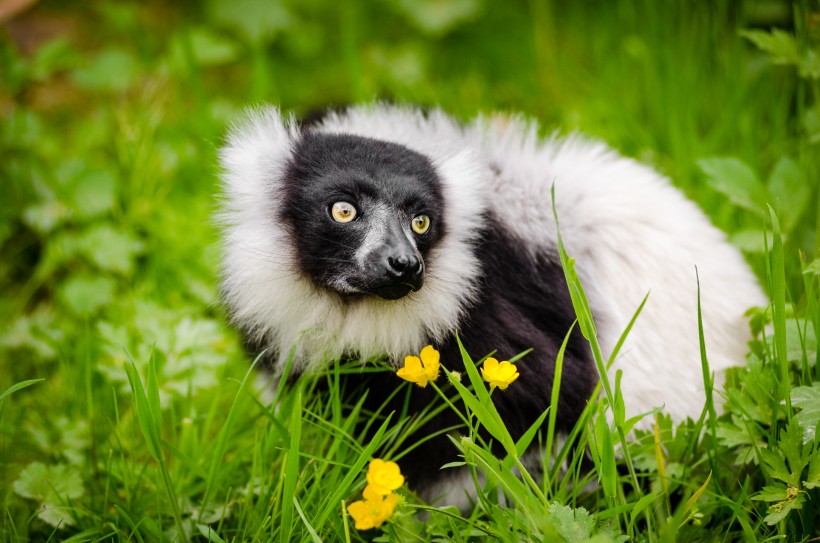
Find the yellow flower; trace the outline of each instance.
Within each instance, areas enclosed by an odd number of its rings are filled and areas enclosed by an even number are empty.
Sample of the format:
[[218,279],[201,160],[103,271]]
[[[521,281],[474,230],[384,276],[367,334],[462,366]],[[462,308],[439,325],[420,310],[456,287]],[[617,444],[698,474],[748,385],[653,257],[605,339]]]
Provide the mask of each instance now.
[[399,466],[395,462],[378,459],[373,459],[369,465],[366,477],[368,484],[368,488],[373,492],[380,495],[385,496],[401,487],[404,483],[404,477],[401,475]]
[[367,485],[363,492],[363,500],[355,501],[347,506],[348,512],[355,522],[355,528],[359,530],[365,530],[379,527],[391,516],[398,502],[398,495],[391,493],[385,497],[374,490],[371,485]]
[[406,356],[404,360],[404,366],[397,371],[397,375],[403,379],[417,384],[422,387],[426,387],[428,382],[436,380],[439,374],[440,362],[440,353],[430,345],[426,345],[420,352],[420,358],[415,356]]
[[482,376],[490,385],[493,388],[497,387],[503,390],[520,376],[514,365],[507,361],[503,361],[499,363],[495,358],[487,358],[481,367]]

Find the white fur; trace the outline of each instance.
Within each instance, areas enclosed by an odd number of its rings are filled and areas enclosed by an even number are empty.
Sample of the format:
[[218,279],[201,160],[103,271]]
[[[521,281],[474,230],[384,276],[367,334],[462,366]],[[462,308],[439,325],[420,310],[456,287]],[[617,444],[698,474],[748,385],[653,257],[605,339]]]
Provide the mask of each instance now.
[[700,211],[663,177],[635,161],[619,156],[604,145],[578,138],[538,140],[535,127],[520,119],[499,117],[480,119],[464,129],[438,110],[425,115],[411,108],[370,105],[329,116],[317,130],[373,137],[402,144],[429,157],[442,179],[449,232],[426,261],[425,287],[396,302],[368,299],[344,305],[336,297],[318,290],[296,272],[293,247],[282,225],[276,223],[278,178],[298,131],[275,108],[255,111],[232,132],[221,154],[224,176],[225,261],[223,287],[235,321],[270,343],[284,358],[295,345],[302,370],[347,351],[359,352],[364,357],[386,354],[397,360],[452,332],[476,293],[482,255],[473,254],[472,243],[484,210],[491,207],[506,226],[534,249],[556,249],[556,233],[549,192],[554,182],[562,236],[587,291],[606,357],[646,293],[652,293],[614,365],[624,372],[622,386],[629,416],[663,404],[676,419],[698,415],[704,401],[698,340],[696,265],[700,275],[706,345],[711,369],[720,376],[726,367],[743,363],[749,333],[743,313],[748,307],[767,303],[742,257]]
[[557,252],[556,229],[551,206],[550,187],[555,184],[556,208],[567,253],[575,258],[577,270],[589,299],[604,354],[607,358],[646,294],[649,298],[610,371],[623,370],[622,388],[629,417],[661,405],[677,420],[699,416],[705,401],[697,323],[697,272],[699,276],[707,358],[720,388],[725,368],[743,363],[750,334],[744,313],[749,307],[768,303],[739,251],[726,242],[725,235],[711,224],[701,210],[654,170],[623,157],[602,144],[575,136],[538,141],[535,126],[519,118],[495,117],[476,121],[467,131],[469,140],[501,171],[492,181],[493,204],[505,224],[534,247],[551,247]]

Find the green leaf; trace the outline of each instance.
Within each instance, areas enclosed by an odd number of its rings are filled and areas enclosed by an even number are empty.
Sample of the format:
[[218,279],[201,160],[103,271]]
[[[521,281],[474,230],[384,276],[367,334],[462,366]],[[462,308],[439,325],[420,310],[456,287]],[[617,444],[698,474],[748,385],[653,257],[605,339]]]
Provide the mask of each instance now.
[[802,472],[809,462],[810,447],[803,447],[802,440],[803,431],[798,421],[794,419],[788,423],[785,429],[781,431],[778,443],[779,448],[788,463],[790,475],[788,480],[783,479],[793,486],[798,487],[801,479]]
[[820,142],[820,115],[816,109],[810,109],[805,112],[802,120],[803,127],[807,134],[810,142],[814,144]]
[[235,42],[212,31],[206,28],[196,28],[191,31],[190,35],[191,45],[196,62],[204,66],[210,66],[224,64],[236,60],[239,54],[239,49]]
[[595,421],[594,432],[595,437],[594,442],[600,464],[598,467],[599,478],[606,496],[612,498],[616,497],[618,485],[617,462],[615,457],[614,446],[612,439],[612,435],[604,412],[599,412]]
[[42,277],[52,277],[56,273],[70,267],[77,259],[82,257],[81,250],[80,234],[75,229],[64,229],[50,235],[46,243],[44,253],[38,265],[36,273]]
[[688,499],[684,508],[680,513],[681,522],[679,527],[685,522],[686,516],[690,511],[695,512],[697,508],[696,505],[698,500],[708,487],[711,481],[712,475],[711,470],[706,480]]
[[758,456],[759,452],[767,447],[767,442],[763,439],[763,435],[756,424],[751,421],[747,421],[732,413],[731,422],[719,422],[717,426],[716,433],[719,443],[723,446],[729,448],[740,447],[736,454],[735,464],[743,465],[750,462],[758,463]]
[[86,89],[100,91],[121,92],[131,87],[136,81],[139,71],[137,60],[133,55],[122,50],[107,48],[97,55],[91,63],[74,71],[73,78],[77,85]]
[[465,405],[471,410],[478,420],[497,441],[503,445],[508,455],[512,457],[517,457],[517,451],[510,435],[500,418],[492,402],[486,405],[477,398],[463,385],[458,380],[451,371],[447,374],[449,382],[455,387]]
[[25,467],[13,484],[14,491],[20,496],[38,501],[40,503],[38,515],[42,520],[54,526],[75,524],[65,505],[68,501],[82,497],[85,493],[82,477],[76,468],[64,464],[48,465],[38,462],[32,462]]
[[420,30],[430,35],[440,36],[445,34],[458,25],[477,16],[483,4],[480,0],[392,0],[391,3],[397,11],[403,15]]
[[768,181],[768,190],[776,204],[778,215],[782,218],[783,228],[787,232],[791,231],[803,214],[811,199],[812,185],[806,182],[805,174],[794,161],[786,157],[782,157],[775,166]]
[[760,455],[764,462],[767,474],[772,478],[778,479],[792,486],[798,486],[805,463],[801,462],[801,432],[796,421],[792,421],[781,433],[777,448],[760,450]]
[[788,487],[781,483],[776,483],[778,484],[765,486],[761,491],[757,493],[751,498],[752,500],[772,502],[785,501],[788,497]]
[[74,49],[70,41],[64,37],[59,38],[46,42],[37,49],[35,56],[31,64],[31,75],[33,79],[40,81],[46,80],[56,72],[67,68],[75,64],[81,57],[78,52]]
[[772,525],[776,524],[787,517],[792,510],[798,510],[802,508],[802,504],[805,499],[805,495],[802,493],[797,493],[795,496],[790,493],[790,497],[783,501],[770,505],[768,509],[769,514],[764,519],[767,524]]
[[290,539],[294,503],[291,498],[295,496],[294,492],[299,478],[299,468],[300,464],[299,451],[301,437],[302,411],[302,399],[301,394],[297,393],[291,415],[290,427],[291,437],[283,468],[283,480],[279,524],[281,528],[280,535],[280,542],[287,543]]
[[161,449],[160,434],[160,421],[155,419],[155,414],[151,408],[151,403],[148,398],[140,376],[136,366],[132,361],[126,363],[125,368],[133,393],[133,400],[139,424],[149,451],[155,460],[159,461],[162,453]]
[[803,274],[807,274],[820,275],[820,258],[814,260],[805,267]]
[[[731,244],[745,252],[758,254],[762,254],[765,250],[764,239],[765,234],[763,228],[748,228],[734,232],[728,237]],[[771,231],[767,234],[771,237]]]
[[699,166],[707,176],[709,185],[729,198],[732,203],[760,214],[768,198],[765,188],[750,167],[738,159],[733,157],[724,158],[710,158],[697,161]]
[[796,66],[800,77],[814,79],[820,78],[820,56],[815,48],[805,48],[802,52],[794,36],[794,35],[779,29],[775,29],[770,32],[759,30],[744,30],[739,33],[750,40],[759,48],[771,55],[771,62],[775,64]]
[[27,349],[32,351],[39,357],[47,361],[57,356],[55,346],[60,344],[65,339],[65,334],[58,324],[53,310],[41,306],[31,314],[16,319],[0,336],[0,347],[7,349]]
[[15,392],[37,383],[46,380],[43,378],[35,379],[23,381],[15,384],[11,386],[2,393],[0,395],[0,402]]
[[322,540],[316,531],[310,523],[306,517],[298,501],[296,496],[294,494],[293,499],[293,505],[311,537],[313,543],[322,543]]
[[212,543],[225,543],[225,540],[221,538],[215,530],[211,527],[207,525],[197,523],[196,527],[200,534]]
[[39,233],[46,234],[50,232],[65,221],[70,216],[70,212],[67,206],[61,202],[54,200],[40,202],[30,206],[25,209],[22,214],[23,222]]
[[80,248],[86,257],[102,270],[116,272],[127,276],[132,272],[135,258],[143,249],[142,243],[126,232],[116,229],[109,224],[104,223],[84,231],[79,238]]
[[[792,318],[785,318],[786,346],[785,351],[788,362],[799,363],[802,359],[805,348],[808,357],[810,361],[814,360],[817,349],[817,341],[813,327],[811,326],[806,327],[800,320]],[[775,341],[780,338],[776,338],[774,333],[767,336],[767,344],[771,349],[775,348]]]
[[809,467],[807,478],[804,482],[805,488],[811,489],[820,487],[820,450],[815,449]]
[[809,386],[801,386],[792,389],[792,405],[801,412],[797,413],[796,418],[803,430],[803,443],[804,445],[814,440],[816,428],[820,420],[820,380]]
[[201,66],[216,66],[232,62],[240,56],[240,49],[236,42],[216,32],[205,27],[197,27],[190,30],[185,30],[177,33],[173,40],[171,47],[171,59],[176,67],[188,71],[191,63]]
[[209,4],[210,15],[215,21],[235,30],[252,44],[259,45],[271,40],[281,31],[289,27],[293,23],[293,18],[281,1],[255,0],[233,0],[226,2],[211,0]]
[[106,213],[112,210],[115,204],[117,180],[112,173],[104,170],[90,170],[82,173],[74,185],[71,206],[77,216],[85,218],[92,218]]
[[770,502],[767,512],[769,513],[764,520],[770,525],[776,524],[788,516],[791,511],[802,508],[802,504],[805,499],[805,492],[800,492],[796,486],[778,484],[766,486],[759,492],[750,498],[753,500]]
[[469,380],[473,387],[474,395],[463,385],[457,380],[453,374],[448,372],[448,379],[454,386],[467,406],[471,409],[485,428],[504,448],[508,455],[517,458],[517,450],[513,441],[494,404],[482,378],[475,364],[458,337],[457,338],[459,347],[465,369]]
[[760,30],[744,30],[740,31],[740,35],[748,39],[752,42],[760,49],[770,54],[772,58],[772,62],[776,64],[790,64],[797,65],[800,60],[800,55],[798,51],[798,47],[793,35],[777,28],[771,32]]
[[816,49],[808,49],[802,55],[798,64],[798,71],[801,77],[813,79],[820,79],[820,55]]
[[116,287],[113,279],[106,277],[83,275],[76,275],[66,280],[61,286],[58,293],[61,300],[73,313],[83,317],[92,315],[106,305],[112,303]]
[[595,517],[591,516],[587,510],[582,507],[576,509],[554,502],[548,509],[551,516],[550,521],[562,537],[569,542],[577,542],[584,541],[590,538],[594,531],[596,522]]
[[529,487],[516,476],[513,471],[503,467],[502,462],[493,456],[491,452],[483,449],[467,437],[457,438],[450,436],[451,441],[463,452],[465,460],[469,463],[473,463],[486,475],[488,480],[499,484],[518,506],[524,509],[533,509],[542,507]]
[[784,407],[783,411],[786,418],[790,420],[793,412],[790,397],[790,383],[787,342],[788,329],[786,323],[786,293],[785,262],[783,242],[778,217],[772,208],[767,203],[768,217],[771,222],[773,232],[771,250],[766,256],[766,266],[769,283],[769,292],[771,299],[774,350],[776,366],[779,370],[779,401]]

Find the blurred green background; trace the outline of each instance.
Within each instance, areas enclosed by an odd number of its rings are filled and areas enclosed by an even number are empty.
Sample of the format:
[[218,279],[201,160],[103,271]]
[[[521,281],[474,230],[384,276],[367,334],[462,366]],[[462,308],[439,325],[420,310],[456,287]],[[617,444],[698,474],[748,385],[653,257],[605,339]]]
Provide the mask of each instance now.
[[225,326],[217,288],[219,250],[213,217],[218,191],[216,152],[228,125],[250,104],[273,103],[302,116],[326,107],[379,99],[441,108],[464,120],[485,111],[520,111],[540,120],[544,133],[582,131],[665,173],[704,209],[761,270],[765,203],[770,203],[780,215],[790,257],[790,287],[800,305],[800,250],[808,260],[817,249],[818,213],[820,14],[817,1],[637,1],[344,0],[234,0],[198,2],[0,2],[0,392],[25,379],[46,379],[0,401],[0,496],[6,507],[0,530],[19,532],[50,493],[19,482],[31,460],[60,471],[80,498],[101,492],[97,470],[129,404],[120,395],[129,389],[122,363],[130,357],[144,365],[153,353],[160,358],[162,400],[186,399],[183,417],[229,402],[236,389],[212,396],[216,385],[243,374],[247,365],[234,334]]

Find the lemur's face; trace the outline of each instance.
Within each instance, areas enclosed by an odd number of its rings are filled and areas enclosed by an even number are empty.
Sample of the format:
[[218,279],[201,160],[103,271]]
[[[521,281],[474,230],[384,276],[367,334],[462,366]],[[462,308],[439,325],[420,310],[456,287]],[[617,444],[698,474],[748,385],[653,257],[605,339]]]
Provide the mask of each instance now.
[[281,218],[293,231],[300,271],[310,277],[317,285],[334,291],[345,297],[373,295],[390,300],[396,300],[422,288],[430,250],[444,234],[443,205],[438,176],[428,158],[401,145],[357,136],[307,132],[295,146],[287,171]]

